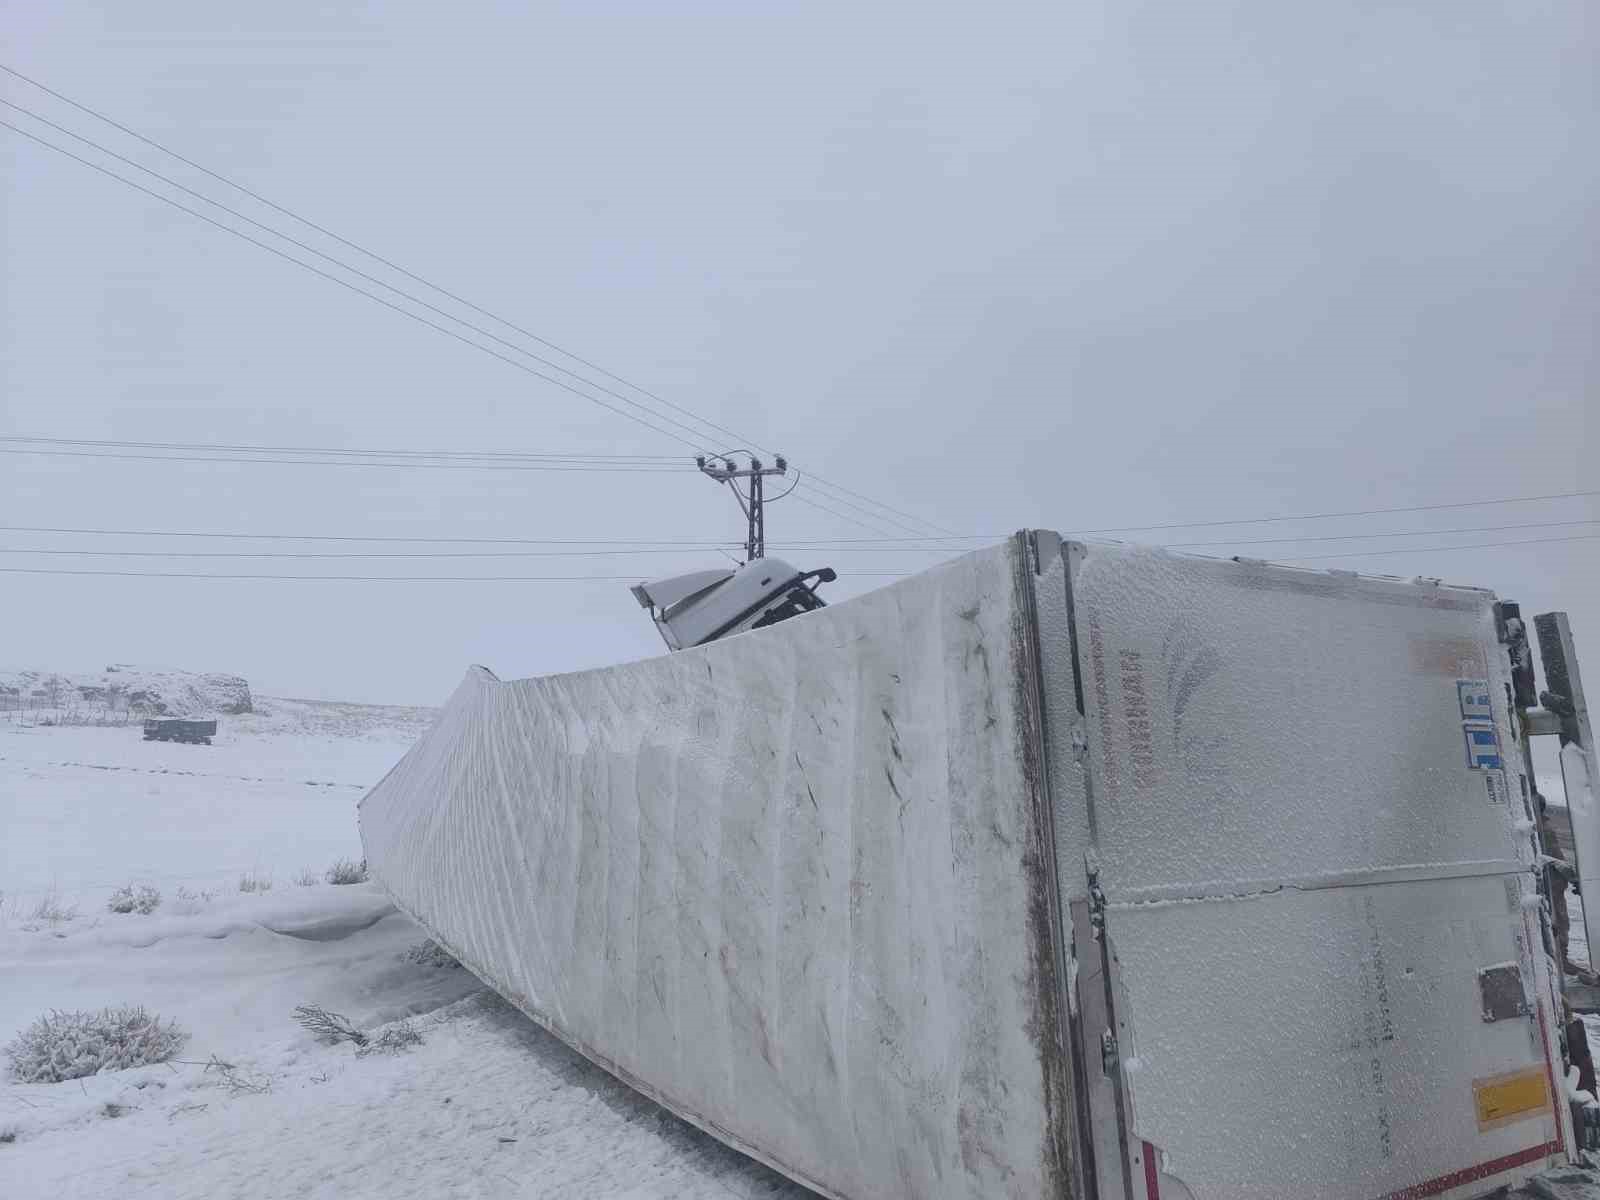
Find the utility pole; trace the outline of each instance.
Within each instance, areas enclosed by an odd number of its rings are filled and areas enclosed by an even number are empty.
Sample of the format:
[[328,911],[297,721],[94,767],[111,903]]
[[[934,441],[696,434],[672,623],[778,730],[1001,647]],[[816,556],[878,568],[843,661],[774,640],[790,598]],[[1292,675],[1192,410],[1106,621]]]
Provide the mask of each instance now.
[[[729,485],[747,519],[746,563],[764,557],[764,500],[763,482],[766,477],[787,475],[787,461],[782,455],[776,456],[774,466],[766,468],[753,453],[748,455],[749,466],[741,469],[730,455],[715,457],[698,456],[696,460],[700,471],[715,481]],[[748,479],[747,491],[741,491],[738,481]]]

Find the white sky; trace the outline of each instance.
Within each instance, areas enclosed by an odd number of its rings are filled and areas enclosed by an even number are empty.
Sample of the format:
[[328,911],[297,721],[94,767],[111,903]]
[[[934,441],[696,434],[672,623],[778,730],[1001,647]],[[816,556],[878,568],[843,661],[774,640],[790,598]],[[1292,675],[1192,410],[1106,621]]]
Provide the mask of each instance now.
[[[1596,488],[1600,35],[1591,3],[1341,5],[1136,3],[1098,4],[635,4],[250,6],[192,3],[0,5],[1,61],[684,406],[787,452],[796,464],[962,533],[1085,528],[1455,502]],[[0,318],[0,434],[169,441],[666,454],[681,448],[0,129],[5,268]],[[264,693],[438,703],[473,661],[513,678],[657,653],[660,642],[623,584],[342,584],[55,576],[0,573],[0,664],[80,670],[124,660],[240,672]],[[439,536],[737,538],[733,502],[694,475],[549,475],[122,462],[0,454],[1,525]],[[1342,559],[1328,564],[1490,586],[1533,611],[1567,607],[1584,645],[1600,646],[1600,540]],[[6,553],[0,565],[93,569],[658,575],[716,562],[715,556],[381,564],[78,559]],[[1412,530],[1600,519],[1589,499],[1140,536],[1174,541]],[[0,95],[234,204],[240,197],[14,79],[0,76]],[[1598,523],[1362,543],[1386,549],[1600,533]],[[790,502],[770,514],[772,548],[793,535],[872,536]],[[172,543],[0,532],[4,548],[173,548]],[[924,555],[803,551],[798,565],[897,571]],[[1250,553],[1289,560],[1358,544],[1252,545]],[[832,589],[837,597],[886,581],[861,575]],[[0,118],[67,142],[7,108]]]

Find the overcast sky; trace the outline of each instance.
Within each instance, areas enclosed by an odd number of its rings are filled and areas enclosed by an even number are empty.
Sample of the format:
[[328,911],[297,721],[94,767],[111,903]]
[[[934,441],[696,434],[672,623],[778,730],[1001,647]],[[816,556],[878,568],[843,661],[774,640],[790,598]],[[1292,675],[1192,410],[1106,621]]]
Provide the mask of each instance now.
[[[1589,0],[1554,3],[825,3],[220,5],[201,2],[4,4],[0,61],[501,315],[853,489],[960,534],[1143,525],[1462,502],[1600,489],[1596,329],[1600,32]],[[684,448],[0,128],[5,267],[0,325],[0,435],[183,442],[661,455]],[[241,673],[265,694],[438,703],[474,661],[514,678],[658,653],[658,638],[622,583],[316,583],[0,573],[0,664],[87,670],[122,660]],[[695,474],[482,472],[121,461],[0,453],[1,525],[441,537],[737,539],[740,519],[729,497]],[[1424,530],[1417,538],[1248,546],[1272,558],[1600,534],[1600,501],[1589,498],[1137,535],[1167,542]],[[1489,586],[1535,610],[1569,608],[1591,659],[1600,645],[1600,540],[1342,558],[1326,564]],[[0,554],[4,567],[279,573],[667,574],[719,561],[705,551],[622,558],[385,561],[142,559]],[[288,220],[8,75],[2,97],[288,230]],[[879,585],[926,554],[796,550],[797,565],[839,568],[838,597]],[[283,550],[285,546],[0,532],[5,549]],[[771,538],[874,536],[873,532],[790,499],[770,512]],[[71,140],[8,107],[0,118],[65,145]]]

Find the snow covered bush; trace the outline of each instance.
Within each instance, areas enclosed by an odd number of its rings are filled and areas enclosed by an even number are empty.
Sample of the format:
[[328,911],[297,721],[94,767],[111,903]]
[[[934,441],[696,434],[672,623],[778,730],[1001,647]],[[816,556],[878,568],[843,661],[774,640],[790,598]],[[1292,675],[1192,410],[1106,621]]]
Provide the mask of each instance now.
[[406,961],[429,967],[448,968],[459,968],[461,963],[433,939],[429,938],[407,948],[403,955]]
[[320,882],[320,878],[314,870],[308,868],[303,870],[295,877],[294,882],[296,886],[304,887],[315,886]]
[[423,1043],[422,1035],[410,1024],[409,1020],[401,1020],[382,1031],[379,1035],[357,1049],[357,1056],[365,1056],[372,1053],[396,1053]]
[[369,1038],[342,1015],[325,1009],[319,1005],[299,1005],[294,1010],[295,1019],[321,1042],[332,1044],[347,1040],[361,1047],[367,1044]]
[[239,880],[238,890],[242,893],[259,893],[271,890],[273,882],[270,876],[254,872],[243,874]]
[[188,1033],[137,1006],[114,1006],[95,1011],[81,1010],[66,1012],[55,1010],[38,1019],[5,1048],[12,1078],[21,1083],[50,1083],[165,1061],[173,1056],[188,1039]]
[[180,915],[195,915],[214,900],[214,892],[207,890],[194,890],[180,886],[177,890],[173,911]]
[[341,859],[335,862],[326,873],[327,882],[336,885],[345,885],[366,882],[368,875],[365,859],[359,862]]
[[129,883],[115,890],[108,901],[107,908],[114,913],[137,913],[147,915],[153,912],[161,903],[161,894],[154,886]]
[[222,1060],[214,1053],[205,1066],[203,1074],[210,1076],[214,1070],[220,1086],[225,1087],[231,1095],[271,1093],[273,1080],[270,1074],[250,1070]]
[[79,915],[77,905],[64,905],[56,894],[52,892],[40,899],[28,915],[28,920],[21,926],[24,930],[32,932],[47,926],[53,927],[61,923],[71,921]]
[[0,1127],[0,1145],[6,1145],[15,1143],[20,1132],[16,1126],[7,1126],[5,1127]]

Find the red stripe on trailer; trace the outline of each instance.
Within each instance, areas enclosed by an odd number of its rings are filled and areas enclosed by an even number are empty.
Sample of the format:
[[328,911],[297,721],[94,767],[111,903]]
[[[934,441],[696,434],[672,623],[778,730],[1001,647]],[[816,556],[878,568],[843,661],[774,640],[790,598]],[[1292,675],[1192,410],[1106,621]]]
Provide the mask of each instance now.
[[[1550,1054],[1551,1042],[1542,997],[1535,999],[1535,1007],[1538,1018],[1541,1038],[1545,1051],[1545,1060],[1547,1083],[1556,1125],[1554,1142],[1557,1152],[1564,1151],[1564,1134],[1560,1111],[1554,1107],[1560,1102],[1560,1095],[1555,1088],[1553,1064]],[[1538,945],[1531,940],[1531,931],[1528,927],[1528,921],[1525,915],[1524,925],[1530,939],[1528,945],[1532,947]],[[1564,970],[1563,964],[1557,964],[1557,970]]]
[[1504,1156],[1419,1184],[1413,1185],[1385,1195],[1379,1200],[1423,1200],[1464,1184],[1485,1179],[1500,1173],[1535,1161],[1561,1151],[1563,1143],[1560,1138],[1558,1121],[1558,1139]]
[[[1544,1057],[1547,1083],[1555,1124],[1555,1136],[1554,1143],[1556,1152],[1564,1152],[1564,1134],[1561,1113],[1557,1107],[1562,1093],[1557,1091],[1555,1084],[1554,1064],[1551,1054],[1553,1044],[1550,1037],[1544,1005],[1544,997],[1536,996],[1535,1005]],[[1530,955],[1538,952],[1541,942],[1534,939],[1529,917],[1525,911],[1523,915],[1525,936]],[[1558,963],[1557,970],[1564,970],[1563,965]]]
[[[1555,1135],[1553,1140],[1387,1194],[1378,1200],[1423,1200],[1462,1185],[1489,1177],[1564,1151],[1564,1132],[1560,1113],[1556,1106],[1560,1101],[1555,1087],[1553,1063],[1550,1054],[1551,1045],[1545,1008],[1542,999],[1535,1001],[1552,1116],[1555,1122]],[[1539,945],[1532,938],[1532,931],[1528,919],[1524,914],[1524,932],[1530,949]]]
[[1147,1200],[1160,1200],[1158,1176],[1155,1158],[1155,1149],[1149,1141],[1143,1141],[1142,1150],[1144,1162],[1144,1171]]

